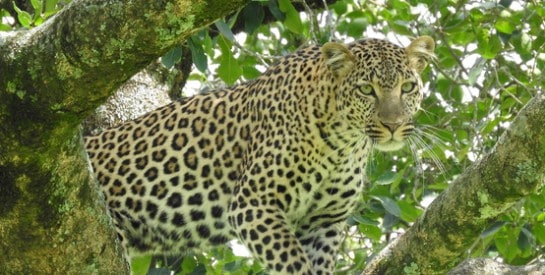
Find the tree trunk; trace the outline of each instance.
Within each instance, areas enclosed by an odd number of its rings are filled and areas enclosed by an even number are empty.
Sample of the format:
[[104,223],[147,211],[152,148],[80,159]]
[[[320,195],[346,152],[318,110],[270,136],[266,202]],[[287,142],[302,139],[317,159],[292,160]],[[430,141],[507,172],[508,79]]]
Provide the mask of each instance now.
[[5,274],[118,274],[128,272],[127,266],[122,259],[120,250],[115,244],[115,238],[102,200],[90,172],[78,129],[80,122],[108,97],[118,86],[153,60],[191,35],[194,31],[243,6],[248,0],[173,1],[119,1],[90,0],[72,2],[54,17],[33,30],[0,35],[0,270]]
[[408,231],[383,251],[366,269],[363,274],[428,274],[445,273],[465,258],[463,254],[473,243],[480,234],[494,222],[499,215],[519,200],[532,193],[543,184],[545,173],[545,106],[545,95],[539,94],[527,104],[498,141],[491,153],[464,171],[429,207]]
[[448,272],[447,275],[489,275],[506,274],[529,275],[534,275],[545,274],[545,264],[539,262],[523,266],[513,266],[502,263],[497,262],[492,259],[484,258],[478,258],[476,259],[468,259],[464,261],[454,269]]

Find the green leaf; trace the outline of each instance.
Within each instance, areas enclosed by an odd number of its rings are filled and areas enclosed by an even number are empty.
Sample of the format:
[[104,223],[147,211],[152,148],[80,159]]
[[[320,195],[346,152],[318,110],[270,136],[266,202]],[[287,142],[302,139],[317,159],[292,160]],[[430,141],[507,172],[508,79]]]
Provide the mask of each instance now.
[[486,135],[495,130],[497,126],[498,126],[500,122],[498,118],[490,120],[488,120],[485,124],[484,122],[484,126],[481,130],[481,133]]
[[0,31],[9,31],[13,29],[8,25],[0,23]]
[[364,18],[365,16],[365,12],[361,10],[355,10],[350,12],[345,15],[346,17],[351,19],[354,20],[360,18]]
[[[533,58],[534,56],[532,52],[533,50],[532,46],[533,40],[532,36],[531,38],[527,33],[522,33],[519,35],[514,35],[511,40],[516,49],[518,53],[520,53],[522,58],[526,61]],[[538,48],[542,45],[540,45],[535,48]]]
[[398,175],[396,172],[388,171],[379,176],[374,182],[374,184],[381,185],[387,185],[395,181]]
[[440,59],[439,62],[443,68],[450,68],[458,65],[457,59],[453,56],[452,52],[457,55],[460,55],[462,52],[456,49],[453,49],[439,44],[436,50],[437,55]]
[[255,66],[243,66],[243,76],[247,79],[252,79],[256,78],[263,73],[260,72],[260,71],[255,68]]
[[471,68],[468,77],[468,81],[469,85],[473,86],[476,82],[478,77],[480,76],[485,64],[486,64],[485,60],[481,59]]
[[382,196],[374,196],[374,198],[381,202],[382,205],[387,212],[397,217],[400,217],[401,215],[401,211],[399,207],[396,202],[392,199],[388,197]]
[[[207,55],[207,56],[211,57],[215,55],[216,45],[217,41],[216,39],[212,39],[208,33],[208,32],[203,30],[201,33],[201,38],[200,43],[204,51]],[[194,41],[197,42],[197,40]]]
[[167,68],[169,68],[169,69],[177,62],[181,59],[182,54],[182,50],[181,46],[176,46],[164,55],[161,59],[162,64]]
[[299,14],[292,4],[290,0],[280,0],[278,1],[280,10],[285,13],[286,19],[285,17],[284,23],[287,28],[292,32],[298,34],[302,34],[303,30],[303,25],[301,20]]
[[229,85],[233,85],[238,79],[242,73],[242,71],[240,67],[232,55],[231,56],[230,54],[223,57],[218,68],[218,76]]
[[361,232],[367,237],[375,241],[380,241],[381,237],[382,237],[382,233],[381,229],[374,225],[360,224],[358,227],[360,232]]
[[342,1],[338,1],[331,5],[330,4],[330,8],[334,10],[337,15],[340,15],[346,13],[348,9],[347,3]]
[[208,63],[208,59],[201,44],[195,41],[197,38],[193,37],[188,40],[188,46],[191,51],[192,56],[192,60],[198,70],[204,73],[206,72]]
[[403,201],[398,201],[397,204],[399,207],[401,211],[400,216],[401,219],[407,222],[414,222],[419,217],[422,212],[422,210],[418,208],[414,205],[406,201],[401,200]]
[[377,226],[379,225],[379,222],[376,221],[364,216],[358,215],[351,215],[350,218],[356,221],[360,224],[372,225]]
[[405,35],[413,35],[413,33],[412,29],[413,29],[408,22],[400,20],[395,20],[394,22],[390,22],[389,26],[390,26],[392,30],[393,30],[397,33]]
[[541,223],[538,223],[533,226],[532,230],[537,241],[541,244],[545,244],[545,224]]
[[456,131],[456,139],[460,141],[465,142],[468,138],[468,134],[466,130],[461,129]]
[[39,16],[38,16],[34,19],[33,24],[34,26],[38,26],[42,24],[44,21],[43,17]]
[[524,227],[522,227],[517,242],[518,246],[521,250],[524,253],[528,254],[532,249],[535,245],[535,238],[531,231]]
[[450,38],[451,43],[461,45],[466,45],[469,43],[473,43],[475,40],[475,36],[473,32],[457,31],[453,31],[455,32],[450,32],[449,38]]
[[20,9],[16,6],[15,2],[13,2],[13,6],[15,11],[16,11],[19,23],[24,27],[27,28],[31,28],[32,20],[32,16],[28,13],[27,12]]
[[57,4],[59,0],[46,0],[44,5],[45,7],[44,13],[45,12],[53,12],[57,10]]
[[506,8],[507,8],[511,5],[512,1],[513,0],[500,0],[499,3],[502,6]]
[[470,17],[474,20],[472,21],[479,21],[483,19],[485,17],[483,13],[480,8],[476,7],[477,8],[472,8],[469,13]]
[[246,6],[242,11],[242,17],[244,20],[244,26],[245,31],[249,34],[253,34],[255,30],[259,27],[262,22],[264,17],[264,13],[263,6],[257,2],[252,2]]
[[361,36],[368,24],[366,18],[356,18],[347,24],[347,34],[351,36],[356,37]]
[[270,12],[272,13],[274,17],[281,21],[284,21],[286,17],[285,15],[280,9],[278,5],[278,0],[270,0],[268,3],[268,7]]
[[233,261],[225,264],[223,269],[224,271],[233,272],[241,269],[243,265],[242,264],[240,261]]
[[146,275],[151,264],[152,259],[152,255],[147,255],[145,256],[133,257],[131,261],[131,264],[132,274],[139,275]]
[[539,213],[536,217],[536,220],[540,222],[541,222],[545,221],[545,212],[541,212],[543,213]]
[[382,228],[386,231],[391,231],[395,225],[399,224],[400,219],[398,217],[391,214],[387,212],[384,216],[381,228]]
[[34,15],[35,17],[39,17],[42,11],[42,5],[43,1],[41,0],[32,0],[30,1],[35,13]]
[[235,38],[233,33],[231,29],[223,19],[222,19],[215,21],[215,25],[223,36],[227,38],[228,40],[233,41],[235,40]]
[[499,17],[494,26],[498,31],[507,34],[512,34],[516,27],[514,24],[505,18]]
[[411,20],[412,18],[411,13],[410,15],[411,8],[410,4],[406,2],[408,1],[403,0],[390,0],[388,4],[392,6],[392,10],[395,10],[399,19],[406,20]]
[[478,38],[478,46],[476,50],[479,53],[485,58],[487,59],[491,59],[495,58],[497,54],[501,51],[502,47],[501,41],[497,35],[493,34],[489,36],[485,34],[485,36],[482,36]]
[[519,253],[520,255],[520,250],[517,243],[518,239],[518,234],[521,233],[517,230],[513,230],[513,228],[509,229],[505,228],[500,232],[499,232],[497,237],[494,239],[494,243],[499,252],[501,256],[505,258],[508,262],[515,258]]
[[218,43],[220,46],[222,54],[220,58],[220,63],[217,72],[219,77],[228,84],[231,85],[235,83],[242,74],[242,69],[235,58],[231,52],[230,47],[231,44],[228,41],[223,35],[218,38]]
[[481,233],[481,238],[486,238],[493,235],[501,229],[504,225],[508,224],[507,222],[503,221],[497,221],[494,223],[488,228]]
[[189,274],[193,272],[198,264],[194,257],[190,256],[186,256],[182,258],[184,259],[183,260],[181,264],[181,269],[187,274]]

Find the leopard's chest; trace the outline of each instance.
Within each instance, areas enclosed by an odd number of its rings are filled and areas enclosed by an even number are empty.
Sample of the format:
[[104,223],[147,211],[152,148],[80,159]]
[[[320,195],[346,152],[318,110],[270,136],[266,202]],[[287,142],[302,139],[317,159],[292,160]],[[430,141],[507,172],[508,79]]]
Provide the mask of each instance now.
[[342,156],[315,158],[315,162],[304,169],[306,173],[300,177],[305,179],[297,183],[293,188],[290,203],[286,204],[285,212],[292,226],[296,227],[303,222],[308,221],[309,217],[318,216],[322,215],[327,216],[331,214],[336,215],[343,213],[348,214],[354,207],[359,199],[364,186],[365,178],[365,169],[370,148],[364,147],[352,150],[350,155]]

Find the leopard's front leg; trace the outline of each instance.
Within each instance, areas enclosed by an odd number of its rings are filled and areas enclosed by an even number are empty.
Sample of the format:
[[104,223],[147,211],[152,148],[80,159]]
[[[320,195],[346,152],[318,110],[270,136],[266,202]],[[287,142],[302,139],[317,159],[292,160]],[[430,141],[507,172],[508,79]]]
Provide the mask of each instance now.
[[285,214],[276,203],[276,199],[273,192],[260,190],[257,179],[252,178],[244,175],[237,184],[229,208],[229,223],[239,238],[249,249],[255,258],[265,265],[269,270],[270,274],[299,274],[310,275],[314,274],[308,257],[301,244],[289,227]]
[[[340,178],[331,180],[329,185],[317,196],[321,198],[328,198],[316,202],[315,206],[310,208],[308,213],[302,217],[298,224],[296,235],[303,246],[310,260],[314,274],[321,275],[330,274],[334,274],[339,248],[343,240],[343,230],[346,225],[346,220],[357,204],[361,193],[361,183],[339,185],[334,183],[349,182]],[[341,177],[348,173],[340,173]]]
[[296,234],[308,255],[315,275],[326,275],[334,274],[339,247],[342,241],[342,229],[346,222],[337,222],[339,223],[327,224],[311,224],[303,225]]

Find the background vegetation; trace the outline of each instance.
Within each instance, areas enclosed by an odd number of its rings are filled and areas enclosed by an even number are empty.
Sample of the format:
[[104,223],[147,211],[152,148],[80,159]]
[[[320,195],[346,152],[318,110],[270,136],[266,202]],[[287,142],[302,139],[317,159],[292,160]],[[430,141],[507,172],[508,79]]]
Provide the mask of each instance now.
[[[162,70],[168,69],[166,80],[173,88],[172,97],[194,93],[197,87],[210,89],[223,85],[229,85],[254,78],[279,57],[306,45],[334,40],[348,41],[364,38],[386,38],[400,45],[407,45],[411,37],[430,34],[436,41],[436,60],[422,75],[427,87],[425,100],[416,120],[420,133],[405,150],[394,153],[376,153],[368,170],[369,187],[362,199],[362,205],[350,220],[346,241],[339,256],[338,269],[341,273],[354,274],[364,269],[368,260],[384,248],[386,244],[409,228],[431,201],[468,167],[491,150],[520,109],[534,96],[543,92],[545,84],[545,5],[540,1],[469,1],[465,0],[391,1],[354,1],[350,0],[324,1],[255,0],[237,13],[217,21],[212,25],[195,33],[191,38],[162,57]],[[545,193],[540,190],[517,203],[488,228],[484,228],[480,237],[467,252],[466,257],[491,257],[516,266],[544,260],[545,244]],[[170,269],[183,274],[218,274],[224,271],[234,274],[259,273],[262,268],[247,258],[235,255],[230,248],[216,248],[207,253],[186,255],[182,258],[139,258],[134,263],[135,271],[144,273],[149,269],[150,274],[168,274]],[[36,27],[60,9],[67,1],[33,0],[29,1],[0,1],[1,31]]]

